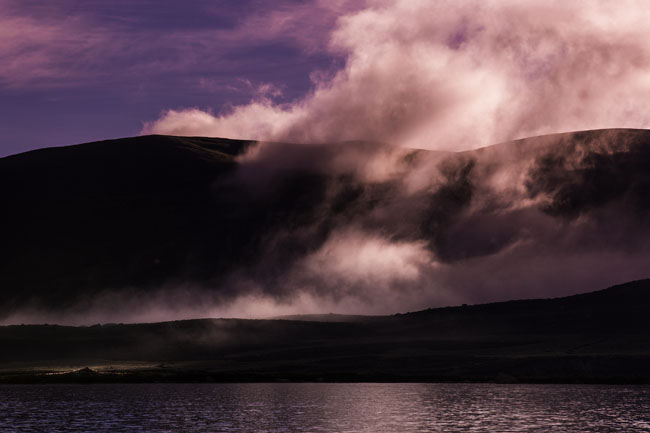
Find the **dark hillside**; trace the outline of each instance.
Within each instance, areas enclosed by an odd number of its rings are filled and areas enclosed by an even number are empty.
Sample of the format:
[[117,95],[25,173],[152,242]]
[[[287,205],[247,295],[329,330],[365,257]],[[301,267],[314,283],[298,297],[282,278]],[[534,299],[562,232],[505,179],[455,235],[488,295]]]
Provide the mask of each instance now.
[[220,244],[232,228],[219,222],[224,215],[225,200],[214,200],[213,182],[231,170],[235,164],[234,157],[245,150],[251,142],[217,139],[149,136],[34,151],[0,159],[0,196],[4,202],[0,223],[3,230],[3,245],[0,249],[0,271],[3,303],[1,308],[6,309],[9,299],[18,304],[33,298],[44,304],[62,307],[81,297],[108,288],[157,286],[170,279],[203,278],[204,262],[223,263],[222,256],[232,253],[207,246]]
[[[190,308],[202,303],[219,306],[250,292],[278,302],[291,302],[299,291],[316,299],[345,299],[380,301],[376,286],[384,285],[408,307],[390,305],[388,312],[444,304],[445,299],[470,299],[474,302],[518,298],[558,296],[585,291],[601,281],[605,285],[647,277],[650,251],[650,131],[639,130],[599,130],[532,138],[460,153],[399,149],[379,143],[352,142],[318,145],[266,144],[213,138],[147,136],[39,150],[0,159],[0,231],[0,322],[23,310],[68,314],[72,311],[116,311],[115,320],[139,320],[121,307],[126,304],[154,304],[156,299]],[[380,254],[365,254],[380,246],[396,253],[386,259]],[[405,293],[419,292],[427,301],[409,301]],[[403,267],[416,277],[400,277]],[[252,146],[257,146],[245,157],[237,158]],[[439,301],[428,295],[441,291]]]
[[[592,293],[562,298],[519,301],[428,310],[391,316],[356,317],[350,322],[275,320],[208,319],[144,324],[73,327],[34,325],[0,327],[0,380],[7,382],[52,381],[268,381],[292,380],[325,381],[488,381],[650,383],[650,322],[647,318],[647,309],[650,304],[650,280],[642,280]],[[93,376],[69,374],[48,376],[38,372],[64,372],[85,365],[91,365],[97,373]]]

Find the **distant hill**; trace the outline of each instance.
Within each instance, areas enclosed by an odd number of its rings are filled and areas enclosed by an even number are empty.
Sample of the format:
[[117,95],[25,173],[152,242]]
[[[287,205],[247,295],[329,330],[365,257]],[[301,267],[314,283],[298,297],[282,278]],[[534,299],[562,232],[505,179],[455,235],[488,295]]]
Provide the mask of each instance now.
[[650,301],[650,280],[642,280],[595,292],[561,298],[518,301],[434,309],[390,316],[357,317],[352,321],[340,321],[208,319],[132,325],[111,324],[86,327],[67,327],[51,325],[0,326],[0,382],[246,381],[463,381],[599,383],[650,383],[650,321],[646,318]]
[[373,317],[380,317],[378,316],[356,315],[341,314],[330,313],[326,314],[300,314],[279,316],[270,318],[270,320],[281,320],[302,321],[325,322],[358,322],[368,320],[372,320]]

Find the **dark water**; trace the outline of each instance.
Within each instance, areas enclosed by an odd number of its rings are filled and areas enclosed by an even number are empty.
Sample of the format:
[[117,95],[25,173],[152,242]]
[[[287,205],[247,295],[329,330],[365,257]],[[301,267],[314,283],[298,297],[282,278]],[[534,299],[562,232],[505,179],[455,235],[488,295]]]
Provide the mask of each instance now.
[[142,385],[102,385],[0,386],[0,432],[211,432],[500,432],[650,432],[650,387],[603,386],[450,384],[146,384]]

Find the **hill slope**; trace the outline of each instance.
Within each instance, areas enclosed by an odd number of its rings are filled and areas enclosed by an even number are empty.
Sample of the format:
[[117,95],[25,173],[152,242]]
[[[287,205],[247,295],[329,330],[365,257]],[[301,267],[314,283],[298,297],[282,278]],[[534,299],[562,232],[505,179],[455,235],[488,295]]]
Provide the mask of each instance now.
[[[563,298],[520,301],[436,309],[391,316],[357,317],[351,322],[328,322],[280,320],[209,319],[147,324],[72,327],[33,325],[0,327],[0,382],[54,381],[271,381],[287,380],[418,381],[486,381],[650,383],[650,323],[647,319],[647,309],[650,304],[650,280],[642,280],[596,292]],[[90,365],[93,370],[72,371]]]
[[212,183],[235,167],[235,156],[245,150],[249,142],[218,139],[149,136],[34,151],[0,159],[0,195],[6,207],[0,218],[0,224],[6,231],[0,251],[2,299],[2,309],[6,309],[8,301],[19,305],[34,297],[45,305],[64,306],[106,288],[144,288],[159,285],[171,279],[206,278],[205,269],[208,265],[217,273],[221,262],[237,248],[237,242],[231,242],[228,252],[212,246],[222,244],[225,236],[236,236],[236,225],[230,223],[235,216],[225,213],[228,197],[213,200]]
[[162,297],[168,308],[194,308],[198,305],[225,305],[248,294],[283,304],[305,295],[326,312],[349,301],[366,306],[355,313],[372,314],[464,302],[474,303],[516,298],[558,296],[583,291],[587,288],[648,277],[650,251],[650,132],[638,130],[603,130],[538,137],[460,153],[419,151],[361,142],[318,145],[262,144],[235,140],[150,136],[39,150],[0,159],[0,227],[4,230],[0,247],[0,319],[12,320],[13,314],[24,309],[60,313],[60,318],[72,317],[72,311],[99,311],[114,313],[114,320],[136,321],[141,310],[126,311],[128,304],[156,309]]

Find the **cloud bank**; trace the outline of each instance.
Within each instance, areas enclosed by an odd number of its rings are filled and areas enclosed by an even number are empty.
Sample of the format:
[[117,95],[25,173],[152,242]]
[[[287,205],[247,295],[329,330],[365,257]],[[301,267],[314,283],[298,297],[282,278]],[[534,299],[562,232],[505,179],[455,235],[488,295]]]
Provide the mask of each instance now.
[[647,101],[650,96],[650,33],[647,26],[650,13],[644,2],[631,0],[622,2],[600,1],[590,3],[558,1],[399,1],[373,0],[363,10],[341,15],[330,37],[329,51],[346,57],[345,66],[332,77],[313,76],[314,89],[305,97],[288,104],[275,104],[268,98],[260,97],[225,114],[215,115],[195,108],[167,111],[157,120],[146,124],[142,133],[219,136],[264,140],[303,142],[323,142],[347,140],[375,140],[418,148],[455,150],[479,147],[507,140],[563,131],[616,127],[649,127],[650,123]]

